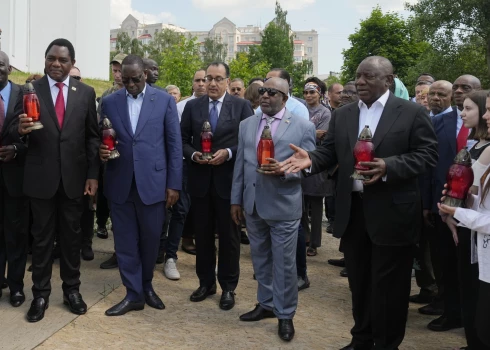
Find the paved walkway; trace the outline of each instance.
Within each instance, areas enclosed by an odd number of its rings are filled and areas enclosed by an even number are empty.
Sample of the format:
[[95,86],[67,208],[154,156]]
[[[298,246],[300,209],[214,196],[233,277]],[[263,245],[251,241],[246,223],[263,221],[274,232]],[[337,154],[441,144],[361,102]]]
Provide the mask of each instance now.
[[[352,325],[350,295],[347,280],[338,275],[340,269],[327,264],[327,259],[340,256],[337,251],[338,241],[325,233],[323,246],[319,250],[319,255],[308,259],[308,268],[311,285],[309,289],[300,292],[298,313],[294,319],[297,334],[291,343],[284,343],[277,337],[277,320],[269,319],[254,323],[243,323],[238,320],[239,315],[252,309],[255,303],[256,282],[253,278],[249,247],[242,245],[241,260],[241,277],[236,294],[236,305],[231,311],[221,311],[218,306],[220,292],[200,303],[191,303],[188,296],[199,285],[194,272],[195,260],[193,256],[179,251],[178,267],[182,277],[180,281],[170,281],[163,276],[161,264],[155,272],[154,287],[166,305],[166,309],[161,311],[146,307],[143,311],[130,313],[122,317],[109,318],[103,315],[105,310],[121,300],[125,293],[117,270],[99,270],[99,263],[109,257],[112,247],[112,240],[101,240],[94,237],[95,261],[83,263],[81,292],[90,308],[87,314],[79,317],[70,313],[62,303],[58,264],[53,265],[53,294],[44,320],[36,324],[25,322],[25,315],[32,299],[28,289],[31,285],[30,274],[26,276],[28,299],[22,307],[15,309],[8,304],[8,291],[0,301],[0,349],[129,349],[338,349],[350,342],[349,330]],[[427,330],[426,325],[433,318],[421,315],[417,311],[418,305],[410,305],[408,325],[405,340],[400,349],[427,350],[450,349],[464,345],[462,329],[438,334]]]

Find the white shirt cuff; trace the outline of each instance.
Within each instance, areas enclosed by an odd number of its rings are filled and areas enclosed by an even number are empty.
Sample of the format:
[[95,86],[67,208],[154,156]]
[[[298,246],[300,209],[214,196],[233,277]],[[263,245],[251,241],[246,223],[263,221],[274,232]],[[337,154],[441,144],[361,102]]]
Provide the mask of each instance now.
[[227,148],[226,150],[228,151],[229,156],[227,160],[228,161],[232,159],[232,153],[231,149]]

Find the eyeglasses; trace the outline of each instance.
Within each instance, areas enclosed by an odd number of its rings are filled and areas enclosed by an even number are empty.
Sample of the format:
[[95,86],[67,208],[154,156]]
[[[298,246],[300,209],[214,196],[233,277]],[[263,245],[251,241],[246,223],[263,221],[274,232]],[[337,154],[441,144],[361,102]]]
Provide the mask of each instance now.
[[342,93],[340,94],[343,94],[349,96],[357,95],[357,92],[356,91],[348,90],[344,90],[340,92]]
[[81,80],[81,77],[79,76],[71,76],[72,78],[77,80]]
[[303,91],[303,94],[306,95],[313,95],[317,93],[317,91],[313,90],[307,90]]
[[242,88],[238,87],[234,88],[229,89],[233,92],[238,92],[242,91]]
[[258,89],[258,93],[263,96],[266,91],[268,94],[268,96],[274,96],[278,93],[280,93],[284,96],[286,96],[287,95],[283,92],[279,90],[272,88],[261,87]]
[[143,73],[139,76],[141,77],[129,77],[131,78],[126,77],[122,77],[122,83],[125,84],[129,84],[131,80],[134,84],[140,83],[142,80],[144,75]]
[[205,81],[210,83],[211,82],[214,80],[216,83],[220,83],[226,79],[226,78],[220,76],[214,77],[210,76],[206,76],[205,79]]

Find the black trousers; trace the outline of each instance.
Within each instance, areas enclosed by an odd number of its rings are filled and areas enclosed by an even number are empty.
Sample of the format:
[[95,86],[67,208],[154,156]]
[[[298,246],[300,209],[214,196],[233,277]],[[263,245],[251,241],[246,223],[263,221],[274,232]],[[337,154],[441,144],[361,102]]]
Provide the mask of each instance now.
[[490,283],[480,281],[476,320],[477,333],[480,340],[486,347],[481,349],[490,349],[490,287]]
[[8,193],[3,180],[0,176],[0,273],[0,283],[6,268],[6,262],[8,266],[6,278],[11,294],[22,291],[24,286],[23,281],[26,267],[28,244],[29,210],[28,199],[25,197],[13,197]]
[[[321,246],[322,230],[323,203],[323,197],[315,196],[304,195],[304,208],[301,220],[301,224],[305,233],[306,237],[309,237],[310,247],[316,248]],[[311,208],[311,229],[310,227],[308,214]]]
[[80,223],[81,228],[82,242],[82,247],[86,246],[91,247],[94,234],[94,212],[91,207],[91,198],[89,195],[85,195],[82,200],[83,210]]
[[420,231],[419,243],[416,252],[416,260],[418,264],[419,268],[415,270],[415,274],[417,285],[421,288],[420,293],[428,295],[434,294],[437,290],[436,280],[434,274],[431,253],[430,247],[431,241],[430,239],[433,234],[433,228],[423,226]]
[[362,199],[358,194],[353,192],[349,224],[342,238],[342,243],[352,296],[354,326],[351,331],[353,338],[353,345],[368,348],[374,344],[374,349],[395,349],[402,343],[405,333],[411,284],[411,272],[414,254],[414,246],[381,246],[372,243],[366,230]]
[[32,274],[33,285],[32,289],[34,298],[41,297],[48,299],[51,291],[52,259],[52,250],[56,228],[56,216],[58,216],[59,228],[59,241],[61,253],[60,262],[60,275],[63,282],[62,287],[65,296],[80,289],[80,259],[81,237],[80,220],[82,212],[82,197],[69,199],[66,195],[61,181],[59,187],[54,197],[47,199],[30,198],[30,202],[33,216],[32,237],[33,235],[32,258],[33,269]]
[[216,261],[215,233],[213,229],[215,220],[217,223],[217,230],[219,234],[218,261],[218,281],[223,291],[233,291],[237,287],[239,276],[240,240],[240,234],[236,224],[231,220],[230,209],[230,199],[224,199],[218,196],[213,185],[205,197],[197,197],[191,196],[191,206],[189,215],[191,219],[195,234],[196,254],[196,271],[201,286],[210,286],[215,283],[216,279],[215,273]]
[[105,163],[100,167],[98,184],[97,199],[96,214],[97,226],[100,227],[105,228],[110,214],[109,205],[107,200],[103,193],[104,189]]

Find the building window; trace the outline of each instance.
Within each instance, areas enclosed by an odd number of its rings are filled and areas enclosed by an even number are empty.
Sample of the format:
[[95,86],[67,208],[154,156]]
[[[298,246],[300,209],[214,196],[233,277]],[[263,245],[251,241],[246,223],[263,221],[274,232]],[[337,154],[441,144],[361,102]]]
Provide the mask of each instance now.
[[313,52],[313,48],[312,47],[308,47],[307,49],[307,53],[312,53]]
[[111,42],[111,48],[114,49],[116,48],[116,42],[114,41],[115,42]]
[[294,56],[294,60],[297,62],[301,62],[302,61],[302,57],[300,56]]
[[144,33],[147,34],[148,34],[148,30],[144,30]]
[[313,37],[309,36],[308,39],[308,41],[312,41],[313,39]]
[[135,31],[132,31],[132,36],[136,35],[135,34]]
[[155,33],[158,33],[158,29],[155,29]]
[[229,51],[228,49],[229,53],[233,53],[234,49],[233,46],[229,46]]
[[251,40],[252,41],[256,41],[256,37],[252,37]]
[[295,49],[296,51],[300,51],[302,47],[302,45],[295,45]]

